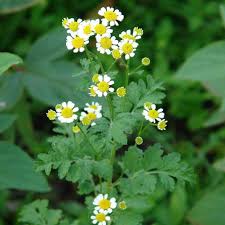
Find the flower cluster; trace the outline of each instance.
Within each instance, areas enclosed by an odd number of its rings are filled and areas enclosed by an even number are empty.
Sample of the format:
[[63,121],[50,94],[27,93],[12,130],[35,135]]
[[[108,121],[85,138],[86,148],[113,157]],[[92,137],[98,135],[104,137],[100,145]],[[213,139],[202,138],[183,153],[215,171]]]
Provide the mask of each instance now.
[[164,119],[165,113],[164,115],[163,110],[162,108],[156,109],[156,105],[149,102],[146,102],[144,105],[143,116],[144,116],[146,120],[150,121],[152,123],[156,123],[157,121],[157,128],[160,130],[165,130],[167,125],[167,122],[169,122]]
[[95,206],[93,214],[95,214],[91,216],[92,222],[94,224],[102,225],[106,225],[107,221],[110,221],[111,219],[109,215],[109,213],[110,215],[117,206],[117,203],[115,198],[108,199],[108,194],[102,195],[104,194],[100,194],[94,199],[93,204]]
[[[61,104],[56,105],[55,110],[50,109],[46,114],[49,119],[50,120],[54,120],[58,119],[59,122],[64,123],[71,123],[75,121],[78,117],[77,112],[78,114],[79,109],[77,106],[76,108],[74,103],[70,101],[66,102],[68,103],[64,102]],[[95,122],[97,119],[102,117],[101,111],[102,107],[99,103],[95,102],[90,103],[92,104],[86,103],[86,107],[84,108],[84,112],[81,112],[80,119],[81,123],[84,125],[90,125],[92,126],[96,124]],[[75,125],[72,129],[74,133],[78,133],[80,130],[79,126]]]
[[85,50],[86,46],[89,42],[91,36],[95,36],[97,51],[103,54],[112,55],[114,59],[119,59],[123,54],[125,57],[125,59],[130,59],[128,58],[133,57],[138,46],[137,40],[140,39],[143,34],[143,30],[137,27],[132,30],[123,31],[119,36],[121,40],[117,40],[115,36],[112,36],[113,29],[111,28],[114,26],[118,26],[120,22],[125,18],[120,11],[111,7],[102,7],[97,13],[103,18],[94,20],[86,20],[70,18],[65,18],[61,21],[63,26],[67,31],[68,35],[66,39],[66,45],[69,50],[73,50],[74,53],[81,52]]

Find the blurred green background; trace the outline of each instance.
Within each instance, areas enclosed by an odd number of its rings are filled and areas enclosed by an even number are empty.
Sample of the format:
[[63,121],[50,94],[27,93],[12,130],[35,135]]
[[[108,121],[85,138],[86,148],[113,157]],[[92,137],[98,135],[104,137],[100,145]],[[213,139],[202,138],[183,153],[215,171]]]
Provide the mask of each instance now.
[[[0,139],[19,146],[33,158],[39,153],[47,149],[46,137],[50,136],[52,128],[45,115],[47,109],[61,100],[75,97],[80,104],[85,101],[86,96],[78,95],[81,91],[71,75],[80,72],[79,61],[81,57],[68,52],[65,46],[65,34],[60,28],[62,18],[66,17],[85,18],[94,16],[100,7],[111,5],[120,9],[126,17],[117,29],[118,33],[123,30],[131,29],[136,26],[142,27],[145,32],[136,55],[132,63],[140,64],[141,58],[146,56],[151,59],[151,65],[148,69],[155,79],[159,79],[164,82],[166,96],[163,106],[166,110],[169,126],[167,132],[163,133],[150,131],[144,137],[152,142],[158,141],[166,148],[168,152],[177,151],[181,153],[183,158],[193,166],[198,176],[196,186],[184,188],[177,187],[175,193],[158,193],[152,201],[152,206],[147,215],[146,224],[165,225],[184,225],[188,224],[211,225],[225,225],[224,209],[225,205],[225,188],[224,184],[225,160],[225,51],[225,8],[224,1],[214,0],[187,0],[183,1],[175,0],[125,0],[113,1],[85,0],[81,1],[39,0],[0,0],[0,46],[1,52],[10,52],[18,55],[24,60],[24,64],[13,67],[0,77]],[[17,185],[2,185],[0,180],[0,188],[5,189],[0,192],[0,225],[16,224],[17,212],[24,203],[41,196],[48,197],[54,206],[60,207],[61,203],[76,199],[81,201],[70,185],[57,181],[53,175],[50,180],[53,192],[45,194],[39,194],[33,191],[18,191],[17,189],[28,190]],[[3,173],[0,165],[0,178]],[[7,162],[13,165],[13,160]],[[107,58],[103,62],[109,63]]]

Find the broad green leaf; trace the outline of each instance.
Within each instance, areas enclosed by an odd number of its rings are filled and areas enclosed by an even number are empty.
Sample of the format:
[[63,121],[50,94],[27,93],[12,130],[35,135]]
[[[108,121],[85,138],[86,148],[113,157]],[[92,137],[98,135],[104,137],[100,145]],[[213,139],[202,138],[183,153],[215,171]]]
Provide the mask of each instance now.
[[139,214],[134,211],[128,210],[129,209],[122,211],[118,211],[114,214],[113,219],[113,223],[116,225],[140,225],[143,223],[141,223],[143,219],[141,215],[142,214]]
[[0,189],[13,189],[28,190],[40,192],[44,192],[49,191],[48,185],[45,179],[41,174],[34,171],[34,163],[32,159],[23,151],[18,147],[9,143],[1,141],[0,144]]
[[202,197],[195,205],[189,213],[188,216],[188,220],[189,220],[191,224],[196,225],[194,224],[203,225],[224,225],[225,219],[225,215],[224,211],[225,205],[225,189],[224,184],[223,186],[213,190],[211,190]]
[[[9,53],[5,52],[1,52],[0,55],[0,75],[10,68],[11,66],[22,63],[23,62],[21,58],[19,56]],[[1,7],[1,3],[0,5]]]
[[178,71],[175,77],[182,79],[187,79],[196,81],[200,81],[206,88],[214,94],[222,98],[222,105],[220,110],[214,115],[209,120],[205,125],[212,125],[220,123],[225,121],[225,90],[224,86],[225,80],[225,41],[219,41],[208,46],[198,51],[184,63]]
[[31,69],[30,67],[30,72],[24,74],[23,79],[24,85],[32,97],[48,105],[53,105],[69,100],[73,101],[77,104],[84,104],[87,100],[88,94],[83,92],[80,88],[79,77],[71,77],[80,73],[80,68],[75,64],[69,62],[63,61],[59,61],[57,62],[45,62],[47,63],[42,62],[34,64]]
[[41,2],[41,0],[1,0],[0,3],[0,14],[4,14],[15,13],[15,12],[23,10]]
[[7,74],[7,76],[1,76],[0,79],[0,111],[12,108],[19,100],[21,97],[23,93],[23,88],[22,77],[20,73],[13,73],[11,74]]
[[16,116],[11,114],[0,114],[0,133],[8,129],[14,122],[16,118]]
[[48,209],[48,200],[36,200],[36,201],[24,206],[20,212],[19,215],[19,222],[22,222],[23,224],[42,225],[58,225],[62,216],[62,210]]
[[68,50],[66,47],[66,33],[64,29],[62,28],[58,28],[48,33],[36,41],[28,53],[26,60],[26,64],[31,67],[33,66],[31,65],[41,62],[48,62],[57,59],[65,54]]

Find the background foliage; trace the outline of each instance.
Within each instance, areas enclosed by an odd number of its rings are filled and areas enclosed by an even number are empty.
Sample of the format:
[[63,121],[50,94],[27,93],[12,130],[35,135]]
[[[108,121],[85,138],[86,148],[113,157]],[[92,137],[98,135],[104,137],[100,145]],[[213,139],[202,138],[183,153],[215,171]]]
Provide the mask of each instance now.
[[[168,131],[162,134],[151,129],[147,130],[144,138],[146,147],[157,141],[161,143],[168,153],[173,152],[180,152],[183,158],[194,167],[197,175],[197,183],[191,187],[185,187],[181,184],[177,185],[173,194],[162,189],[157,190],[156,194],[147,200],[139,199],[132,207],[137,210],[144,211],[146,215],[146,224],[165,225],[184,225],[191,224],[212,225],[216,223],[220,225],[225,225],[224,211],[225,203],[224,195],[225,147],[225,130],[224,126],[225,116],[225,45],[224,38],[225,16],[225,8],[222,1],[200,0],[173,1],[127,0],[100,2],[96,0],[88,1],[70,1],[50,0],[46,1],[20,0],[0,0],[1,38],[0,46],[2,52],[11,52],[17,54],[0,53],[0,135],[1,139],[0,146],[0,224],[16,224],[17,213],[23,205],[35,199],[44,197],[49,199],[49,206],[47,201],[34,202],[32,207],[23,209],[25,216],[31,214],[33,220],[40,221],[30,210],[41,205],[45,209],[42,213],[50,215],[48,224],[58,224],[58,219],[63,218],[62,211],[49,208],[61,209],[72,218],[86,218],[85,208],[79,203],[84,200],[76,195],[77,189],[66,183],[57,181],[57,174],[50,176],[49,187],[43,175],[34,173],[32,159],[39,153],[48,151],[49,145],[45,138],[51,134],[51,124],[46,120],[45,112],[48,107],[68,98],[75,99],[81,106],[86,100],[86,96],[82,91],[86,84],[87,77],[78,65],[81,56],[68,55],[65,45],[64,34],[59,26],[63,17],[92,17],[101,5],[113,4],[120,8],[125,15],[129,15],[119,28],[118,32],[128,27],[141,26],[144,30],[144,36],[134,63],[138,64],[143,56],[151,57],[151,65],[149,69],[154,78],[163,80],[167,96],[164,102],[167,112],[169,123]],[[115,138],[123,144],[130,141],[123,138],[122,134]],[[124,165],[129,173],[130,166],[126,162],[126,157],[132,157],[125,154]],[[111,63],[106,57],[102,59],[106,65]],[[128,204],[134,202],[130,196],[126,200]],[[132,214],[134,222],[141,219]],[[135,74],[132,79],[136,80],[141,75]],[[126,217],[120,220],[126,225]],[[50,186],[54,192],[48,192]],[[62,171],[58,176],[64,176]]]

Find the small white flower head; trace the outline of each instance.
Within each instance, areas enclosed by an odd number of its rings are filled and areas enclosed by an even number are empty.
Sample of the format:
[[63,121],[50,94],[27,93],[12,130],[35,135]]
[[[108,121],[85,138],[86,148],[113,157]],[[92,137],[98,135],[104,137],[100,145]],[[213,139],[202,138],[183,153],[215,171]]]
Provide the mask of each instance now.
[[118,46],[114,46],[113,50],[112,51],[112,57],[116,60],[121,58],[122,54],[122,52]]
[[164,119],[160,121],[159,121],[157,125],[157,128],[160,130],[166,130],[167,125],[168,121]]
[[99,81],[96,85],[96,86],[93,87],[95,92],[98,96],[98,97],[107,96],[108,92],[113,92],[114,90],[115,89],[110,86],[114,84],[114,82],[109,76],[105,74],[103,77],[103,75],[99,75]]
[[146,108],[143,110],[143,114],[145,118],[145,119],[153,123],[155,123],[157,121],[162,121],[160,120],[164,118],[164,116],[163,109],[161,108],[157,110],[156,107],[156,105],[154,104],[150,104],[152,105],[148,108]]
[[96,35],[101,35],[99,36],[106,34],[111,34],[113,31],[110,27],[105,24],[104,24],[98,19],[94,21],[93,22],[93,30]]
[[143,29],[142,28],[134,27],[133,31],[133,35],[137,38],[135,39],[140,39],[142,37],[143,33]]
[[77,119],[77,115],[75,114],[79,109],[79,108],[74,106],[76,105],[72,102],[70,101],[66,102],[68,103],[64,102],[60,105],[63,107],[56,109],[57,115],[58,120],[62,123],[71,123],[75,120]]
[[97,102],[92,102],[91,104],[87,103],[86,104],[87,107],[84,108],[85,111],[90,112],[101,112],[102,108],[102,106]]
[[105,53],[109,55],[111,53],[112,49],[116,48],[116,46],[118,43],[118,42],[114,36],[111,37],[110,34],[105,34],[101,36],[99,35],[96,36],[96,41],[97,41],[96,45],[97,49],[101,54],[105,54]]
[[138,43],[132,40],[124,39],[126,40],[121,40],[119,43],[119,47],[123,54],[125,55],[125,59],[127,60],[132,57],[134,57],[136,49],[138,45]]
[[102,213],[112,213],[112,210],[116,208],[117,207],[117,203],[115,198],[108,199],[108,194],[102,195],[104,194],[100,194],[94,199],[93,204],[93,205],[97,206],[95,208],[95,210],[97,210]]
[[102,20],[103,23],[105,24],[109,24],[111,26],[115,26],[113,25],[119,26],[118,21],[121,22],[124,18],[124,17],[121,12],[117,9],[115,9],[111,7],[102,7],[99,11],[98,13],[99,15],[105,17]]
[[87,37],[86,38],[87,40],[90,36],[94,35],[93,28],[93,21],[91,20],[84,20],[86,21],[82,21],[80,24],[79,29],[77,32],[79,36]]
[[63,18],[62,21],[62,26],[67,29],[69,24],[69,18]]
[[102,114],[98,111],[94,111],[90,112],[81,112],[80,120],[82,124],[88,126],[90,125],[93,126],[97,124],[93,121],[95,121],[97,119],[102,117]]
[[73,36],[67,36],[66,45],[69,50],[72,50],[72,48],[74,53],[80,52],[83,52],[85,49],[85,44],[86,46],[89,42],[87,38],[83,36],[74,35],[76,36],[71,37]]
[[126,30],[128,31],[123,31],[119,36],[121,39],[126,40],[130,40],[135,41],[136,39],[136,38],[131,32],[131,30]]
[[66,25],[67,26],[63,26],[68,29],[67,32],[68,33],[72,35],[78,34],[77,33],[79,29],[79,26],[82,21],[81,19],[74,20],[74,18],[69,18],[71,19],[67,19],[67,21],[64,21],[64,23],[67,22]]
[[102,225],[106,225],[107,221],[110,221],[110,216],[107,216],[107,213],[99,212],[96,210],[94,211],[94,215],[91,216],[91,219],[93,224]]
[[96,97],[97,95],[96,91],[94,90],[96,90],[96,86],[95,85],[91,85],[89,88],[89,92],[90,90],[89,95],[92,97]]

